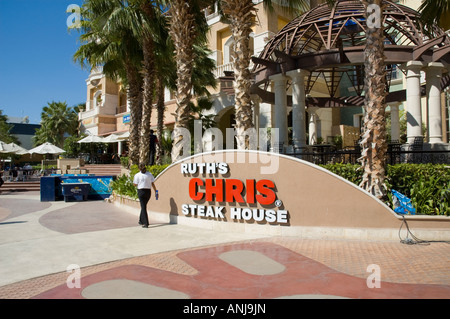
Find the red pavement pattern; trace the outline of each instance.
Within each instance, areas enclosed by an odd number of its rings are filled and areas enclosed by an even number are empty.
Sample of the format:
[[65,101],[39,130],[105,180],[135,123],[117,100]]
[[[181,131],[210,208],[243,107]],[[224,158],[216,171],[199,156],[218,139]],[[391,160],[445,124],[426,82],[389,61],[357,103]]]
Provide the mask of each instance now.
[[[179,252],[176,256],[198,271],[194,274],[181,274],[141,265],[123,265],[85,276],[81,278],[81,288],[68,288],[66,283],[34,296],[33,299],[83,299],[82,290],[90,285],[110,280],[125,279],[144,283],[185,293],[192,299],[206,298],[211,299],[265,299],[298,295],[331,295],[350,298],[377,299],[385,298],[434,299],[450,298],[450,285],[394,283],[381,281],[381,288],[368,288],[366,278],[361,278],[346,274],[328,267],[321,263],[279,245],[268,242],[246,242],[227,245],[211,247]],[[232,250],[252,250],[261,253],[285,266],[285,271],[274,275],[255,275],[249,274],[227,263],[219,258],[221,254]]]

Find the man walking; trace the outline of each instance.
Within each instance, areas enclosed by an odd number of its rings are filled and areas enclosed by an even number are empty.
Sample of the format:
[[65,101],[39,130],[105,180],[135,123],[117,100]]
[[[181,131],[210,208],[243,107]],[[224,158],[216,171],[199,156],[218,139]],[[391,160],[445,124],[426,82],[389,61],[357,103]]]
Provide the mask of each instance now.
[[148,228],[149,224],[147,209],[147,204],[150,199],[151,195],[151,188],[153,187],[154,190],[157,191],[156,187],[154,183],[155,177],[149,172],[147,172],[146,167],[144,163],[140,163],[139,168],[140,172],[137,173],[134,177],[133,183],[137,188],[141,209],[140,213],[139,224],[144,228]]
[[151,166],[156,164],[155,163],[156,147],[159,143],[159,142],[156,135],[155,135],[153,130],[150,130],[150,157],[149,162]]

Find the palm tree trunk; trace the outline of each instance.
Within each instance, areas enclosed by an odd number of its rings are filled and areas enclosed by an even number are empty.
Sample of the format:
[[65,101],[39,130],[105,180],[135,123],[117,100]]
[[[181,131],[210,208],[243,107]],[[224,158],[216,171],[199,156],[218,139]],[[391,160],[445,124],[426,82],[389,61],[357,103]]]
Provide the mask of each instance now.
[[[143,99],[142,114],[140,134],[140,152],[139,161],[146,164],[149,163],[150,153],[150,140],[151,118],[155,81],[154,49],[154,44],[153,37],[149,30],[144,30],[143,47],[143,56],[144,56],[142,64],[143,88]],[[152,3],[149,1],[144,1],[140,7],[150,21],[153,19],[154,15]]]
[[234,71],[235,111],[236,125],[237,149],[248,149],[249,145],[248,139],[245,135],[246,130],[254,127],[252,102],[250,97],[251,75],[249,68],[251,56],[249,41],[252,28],[255,24],[255,8],[252,0],[222,0],[222,7],[223,11],[228,17],[230,21],[230,26],[235,45],[233,56]]
[[165,105],[164,104],[164,84],[163,82],[160,78],[158,81],[157,98],[158,96],[157,103],[157,136],[158,142],[156,156],[156,161],[157,165],[161,165],[162,163],[162,149],[161,145],[163,132],[164,120]]
[[138,71],[132,66],[128,65],[126,68],[128,84],[128,97],[130,105],[130,126],[129,130],[130,134],[129,139],[129,161],[130,165],[139,164],[139,135],[141,122],[142,108],[141,88]]
[[182,150],[187,148],[183,146],[190,145],[190,141],[183,137],[183,129],[188,129],[188,122],[190,110],[189,105],[191,98],[192,81],[193,59],[193,47],[195,32],[195,27],[194,18],[188,1],[182,0],[172,0],[170,10],[171,19],[170,26],[170,32],[173,39],[176,52],[177,71],[176,92],[176,104],[177,106],[173,136],[172,161],[174,162],[191,154],[182,154]]
[[[384,184],[387,147],[386,138],[385,113],[386,80],[385,76],[383,23],[381,22],[378,27],[367,28],[366,33],[366,45],[364,53],[365,59],[365,106],[364,131],[361,142],[362,152],[360,160],[362,165],[363,173],[363,177],[360,186],[373,195],[380,199],[386,196],[386,189]],[[363,3],[367,6],[372,4],[378,5],[380,9],[380,21],[382,21],[382,0],[368,0]]]
[[143,49],[144,57],[142,75],[143,73],[143,94],[142,117],[140,133],[140,152],[139,161],[146,164],[149,162],[150,152],[150,140],[151,118],[153,99],[155,78],[154,59],[154,51],[153,39],[149,36],[145,36],[143,43]]

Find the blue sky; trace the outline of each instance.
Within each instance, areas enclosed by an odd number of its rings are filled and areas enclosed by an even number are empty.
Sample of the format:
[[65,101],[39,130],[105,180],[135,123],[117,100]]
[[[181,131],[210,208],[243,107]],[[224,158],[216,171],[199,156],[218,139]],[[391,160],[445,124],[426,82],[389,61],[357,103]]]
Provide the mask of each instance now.
[[76,4],[81,6],[83,0],[0,0],[0,108],[4,114],[10,117],[18,117],[29,116],[31,124],[38,124],[43,106],[52,101],[65,101],[70,107],[86,101],[86,85],[85,81],[89,73],[73,61],[72,57],[79,44],[78,40],[79,34],[78,30],[68,32],[67,21],[69,14],[65,11],[70,4]]

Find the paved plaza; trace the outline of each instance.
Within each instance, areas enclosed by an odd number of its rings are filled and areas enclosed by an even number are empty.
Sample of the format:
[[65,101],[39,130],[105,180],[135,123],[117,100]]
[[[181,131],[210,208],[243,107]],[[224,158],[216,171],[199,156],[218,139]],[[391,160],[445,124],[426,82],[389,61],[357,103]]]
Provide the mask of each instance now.
[[142,298],[159,299],[259,299],[286,298],[427,299],[450,299],[450,243],[435,242],[425,245],[408,245],[393,241],[318,240],[291,237],[272,237],[243,233],[220,232],[173,224],[151,224],[149,229],[140,228],[136,215],[123,211],[112,204],[101,201],[73,202],[41,202],[39,192],[15,193],[3,192],[0,197],[0,299],[81,299]]

